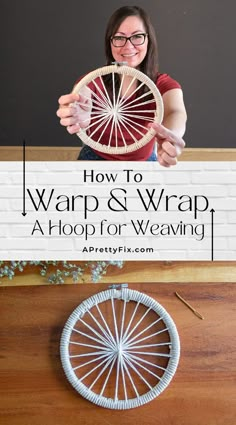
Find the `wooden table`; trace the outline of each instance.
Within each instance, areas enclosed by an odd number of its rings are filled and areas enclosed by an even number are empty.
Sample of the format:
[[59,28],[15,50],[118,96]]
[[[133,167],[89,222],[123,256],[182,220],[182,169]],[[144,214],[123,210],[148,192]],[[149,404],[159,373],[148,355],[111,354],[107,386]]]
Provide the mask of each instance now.
[[[99,407],[82,398],[71,386],[65,377],[60,363],[59,346],[61,331],[69,315],[78,304],[89,296],[101,290],[106,289],[107,285],[74,285],[23,287],[1,287],[0,295],[0,425],[100,425],[104,424],[125,425],[153,424],[170,425],[236,425],[236,283],[146,283],[144,284],[129,284],[130,288],[139,290],[146,293],[159,301],[172,317],[178,329],[181,343],[181,356],[177,371],[170,385],[160,396],[150,403],[138,408],[126,411],[114,411]],[[173,294],[176,290],[196,308],[206,319],[200,320]]]

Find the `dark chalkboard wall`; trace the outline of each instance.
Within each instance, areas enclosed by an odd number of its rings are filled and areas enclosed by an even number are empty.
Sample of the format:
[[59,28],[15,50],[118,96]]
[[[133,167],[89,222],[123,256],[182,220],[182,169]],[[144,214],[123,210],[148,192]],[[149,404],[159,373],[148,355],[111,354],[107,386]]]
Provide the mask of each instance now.
[[[64,0],[1,0],[0,14],[1,28],[1,52],[0,81],[1,89],[0,116],[0,145],[20,145],[25,137],[27,145],[41,146],[77,146],[79,141],[77,136],[69,136],[60,125],[55,113],[59,96],[70,91],[74,82],[79,76],[104,64],[103,41],[105,28],[108,18],[114,10],[123,5],[130,4],[125,1],[105,0],[94,1]],[[236,4],[235,0],[207,0],[203,1],[191,0],[146,0],[129,3],[143,6],[150,14],[158,35],[160,71],[168,73],[182,84],[188,116],[188,127],[185,137],[188,147],[235,147],[235,81],[236,57],[235,43],[236,37],[235,22]]]

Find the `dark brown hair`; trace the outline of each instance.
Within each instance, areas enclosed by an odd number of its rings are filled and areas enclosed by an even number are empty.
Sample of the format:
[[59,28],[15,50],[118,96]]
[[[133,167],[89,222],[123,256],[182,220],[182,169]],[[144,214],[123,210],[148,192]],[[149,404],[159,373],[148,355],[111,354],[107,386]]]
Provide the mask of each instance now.
[[143,9],[137,6],[123,6],[115,11],[109,20],[107,26],[105,34],[105,50],[107,65],[110,65],[114,60],[111,49],[111,38],[117,31],[122,22],[129,16],[138,16],[142,21],[144,25],[146,31],[148,35],[148,42],[147,53],[143,61],[139,66],[139,70],[146,74],[150,79],[156,82],[158,69],[158,53],[156,36],[154,28],[148,15]]

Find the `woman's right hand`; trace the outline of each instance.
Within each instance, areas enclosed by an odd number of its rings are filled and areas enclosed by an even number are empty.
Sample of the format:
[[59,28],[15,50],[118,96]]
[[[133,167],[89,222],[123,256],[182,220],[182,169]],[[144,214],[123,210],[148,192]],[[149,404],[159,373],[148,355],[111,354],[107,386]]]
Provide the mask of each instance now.
[[90,121],[91,105],[91,100],[86,97],[73,93],[63,95],[59,98],[58,102],[59,104],[59,108],[56,113],[60,120],[61,125],[66,127],[68,132],[72,134],[78,133],[80,129],[88,126]]

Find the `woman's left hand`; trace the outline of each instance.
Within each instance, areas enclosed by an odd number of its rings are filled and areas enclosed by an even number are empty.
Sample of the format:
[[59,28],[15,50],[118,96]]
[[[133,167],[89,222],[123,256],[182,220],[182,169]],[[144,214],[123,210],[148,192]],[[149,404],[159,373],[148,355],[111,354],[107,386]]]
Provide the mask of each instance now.
[[156,131],[156,137],[158,146],[157,151],[158,157],[158,161],[161,165],[165,167],[169,167],[177,164],[177,159],[180,155],[185,147],[185,143],[183,139],[172,131],[160,124],[154,123],[150,126]]

